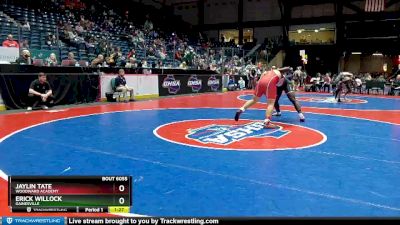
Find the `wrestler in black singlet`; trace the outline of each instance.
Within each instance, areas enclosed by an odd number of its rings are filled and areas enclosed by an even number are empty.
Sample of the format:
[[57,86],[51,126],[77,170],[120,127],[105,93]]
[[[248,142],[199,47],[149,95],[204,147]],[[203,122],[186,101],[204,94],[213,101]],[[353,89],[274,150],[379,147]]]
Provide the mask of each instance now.
[[288,98],[291,102],[295,108],[298,113],[299,113],[300,121],[303,122],[305,121],[304,115],[302,113],[301,107],[300,103],[296,100],[295,93],[290,84],[291,83],[290,79],[293,77],[293,73],[289,72],[284,78],[280,78],[284,80],[282,80],[278,83],[277,90],[277,95],[274,106],[276,111],[275,116],[280,116],[281,114],[279,102],[279,100],[283,92],[285,92]]

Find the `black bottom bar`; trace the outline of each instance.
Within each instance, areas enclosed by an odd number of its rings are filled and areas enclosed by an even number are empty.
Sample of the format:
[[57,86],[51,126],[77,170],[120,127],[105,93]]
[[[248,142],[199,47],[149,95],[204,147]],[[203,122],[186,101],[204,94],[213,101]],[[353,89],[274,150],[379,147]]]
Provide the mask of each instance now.
[[313,224],[317,225],[326,224],[342,224],[345,222],[357,223],[364,224],[370,221],[377,222],[380,224],[399,224],[400,218],[385,219],[383,218],[378,219],[376,218],[359,218],[361,219],[353,218],[306,218],[203,218],[159,217],[126,217],[104,218],[95,217],[89,218],[77,218],[67,218],[66,225],[80,225],[82,224],[91,225],[160,225],[174,224],[175,225],[220,225],[251,224],[277,224],[281,223],[288,224]]

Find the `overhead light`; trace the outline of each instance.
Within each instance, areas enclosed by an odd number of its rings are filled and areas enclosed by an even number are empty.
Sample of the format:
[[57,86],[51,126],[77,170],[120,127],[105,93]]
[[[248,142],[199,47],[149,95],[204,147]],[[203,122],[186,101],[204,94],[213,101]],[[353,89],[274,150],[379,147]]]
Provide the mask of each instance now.
[[363,53],[361,52],[352,52],[352,55],[361,55]]
[[383,56],[383,54],[381,53],[375,53],[371,55],[375,56]]
[[302,33],[302,30],[300,29],[296,31],[299,33]]
[[316,34],[318,32],[320,31],[317,29],[315,29]]
[[326,30],[326,28],[320,28],[321,32],[322,31]]

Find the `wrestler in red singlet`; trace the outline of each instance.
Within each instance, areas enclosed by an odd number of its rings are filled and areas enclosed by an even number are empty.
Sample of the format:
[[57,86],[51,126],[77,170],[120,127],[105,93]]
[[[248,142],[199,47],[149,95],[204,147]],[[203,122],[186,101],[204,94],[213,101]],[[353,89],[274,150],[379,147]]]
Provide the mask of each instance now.
[[261,97],[265,94],[267,99],[276,99],[277,95],[277,84],[279,80],[280,77],[272,70],[263,73],[261,77],[256,86],[255,93],[253,94],[259,98]]
[[240,116],[245,110],[253,105],[258,102],[260,98],[265,94],[267,98],[267,103],[266,116],[264,122],[265,129],[266,128],[272,129],[278,127],[271,123],[271,119],[272,113],[274,106],[275,100],[277,96],[277,86],[278,82],[281,77],[281,72],[288,70],[288,68],[284,68],[277,70],[272,70],[264,72],[261,77],[256,86],[253,98],[245,103],[235,114],[235,120],[238,121]]

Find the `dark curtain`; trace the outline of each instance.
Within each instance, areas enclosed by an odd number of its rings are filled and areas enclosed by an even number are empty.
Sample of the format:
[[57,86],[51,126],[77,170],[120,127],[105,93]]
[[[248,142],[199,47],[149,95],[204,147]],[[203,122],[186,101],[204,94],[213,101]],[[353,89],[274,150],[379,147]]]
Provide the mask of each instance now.
[[[51,86],[53,91],[53,95],[55,100],[53,104],[57,105],[74,104],[86,102],[95,102],[99,97],[99,75],[47,75],[47,79]],[[26,108],[29,88],[31,82],[39,77],[36,75],[0,75],[0,91],[5,105],[7,109],[17,109]]]

